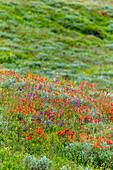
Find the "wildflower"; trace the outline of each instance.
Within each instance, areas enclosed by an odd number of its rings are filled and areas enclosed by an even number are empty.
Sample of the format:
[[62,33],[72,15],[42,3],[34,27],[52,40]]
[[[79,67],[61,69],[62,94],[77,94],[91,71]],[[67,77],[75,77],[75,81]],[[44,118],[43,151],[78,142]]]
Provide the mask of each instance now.
[[86,35],[89,37],[93,37],[94,36],[90,34]]
[[11,57],[13,54],[14,53],[10,53]]

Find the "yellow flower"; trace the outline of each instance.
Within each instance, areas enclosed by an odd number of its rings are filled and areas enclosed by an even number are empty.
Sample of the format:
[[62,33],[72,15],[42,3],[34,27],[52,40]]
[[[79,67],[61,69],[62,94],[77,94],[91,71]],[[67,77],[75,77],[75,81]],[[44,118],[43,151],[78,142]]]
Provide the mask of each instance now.
[[11,57],[13,54],[14,53],[10,53]]
[[86,74],[84,71],[83,74]]
[[42,54],[40,51],[39,54]]
[[46,70],[45,66],[44,68],[43,66],[43,70]]
[[80,76],[80,74],[77,75]]

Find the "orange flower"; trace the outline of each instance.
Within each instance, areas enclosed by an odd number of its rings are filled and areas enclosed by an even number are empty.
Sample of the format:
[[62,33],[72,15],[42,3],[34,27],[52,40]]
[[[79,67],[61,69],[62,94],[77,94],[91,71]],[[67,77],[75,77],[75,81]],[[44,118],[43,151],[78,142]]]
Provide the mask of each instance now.
[[26,136],[26,133],[22,132],[23,135]]
[[83,139],[80,139],[80,142],[83,142]]
[[98,137],[99,143],[102,143],[102,138],[100,137]]
[[68,136],[69,140],[71,139],[71,136]]
[[74,135],[73,134],[73,139],[76,140],[76,136]]

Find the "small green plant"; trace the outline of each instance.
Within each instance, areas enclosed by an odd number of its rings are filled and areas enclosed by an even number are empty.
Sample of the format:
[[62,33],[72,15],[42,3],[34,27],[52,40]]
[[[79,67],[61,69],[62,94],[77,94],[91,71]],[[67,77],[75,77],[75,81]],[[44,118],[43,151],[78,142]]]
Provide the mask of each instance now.
[[43,170],[47,169],[52,162],[53,161],[51,161],[47,158],[46,157],[46,156],[41,157],[41,159],[37,160],[38,159],[34,156],[26,153],[24,159],[23,164],[25,169],[29,169],[28,168],[31,170]]
[[59,169],[63,170],[71,170],[72,168],[68,165],[67,166],[63,166],[63,167]]
[[43,156],[39,161],[38,159],[38,163],[37,166],[38,170],[44,170],[48,168],[51,163],[52,165],[52,161],[51,161],[47,158],[45,157],[47,156]]
[[29,168],[31,170],[37,170],[37,164],[38,166],[37,158],[34,156],[29,154],[25,154],[24,161],[23,160],[24,169],[28,169]]

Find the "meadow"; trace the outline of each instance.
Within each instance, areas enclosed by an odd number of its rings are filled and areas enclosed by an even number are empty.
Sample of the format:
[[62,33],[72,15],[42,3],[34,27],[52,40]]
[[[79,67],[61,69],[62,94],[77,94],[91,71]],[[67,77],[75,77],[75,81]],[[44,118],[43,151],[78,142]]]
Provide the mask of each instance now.
[[96,1],[90,0],[84,1],[64,0],[60,1],[56,0],[22,0],[5,0],[0,0],[0,170],[12,170],[16,169],[21,170],[58,170],[95,170],[93,169],[109,170],[113,170],[113,4],[110,0],[106,2],[101,0]]

